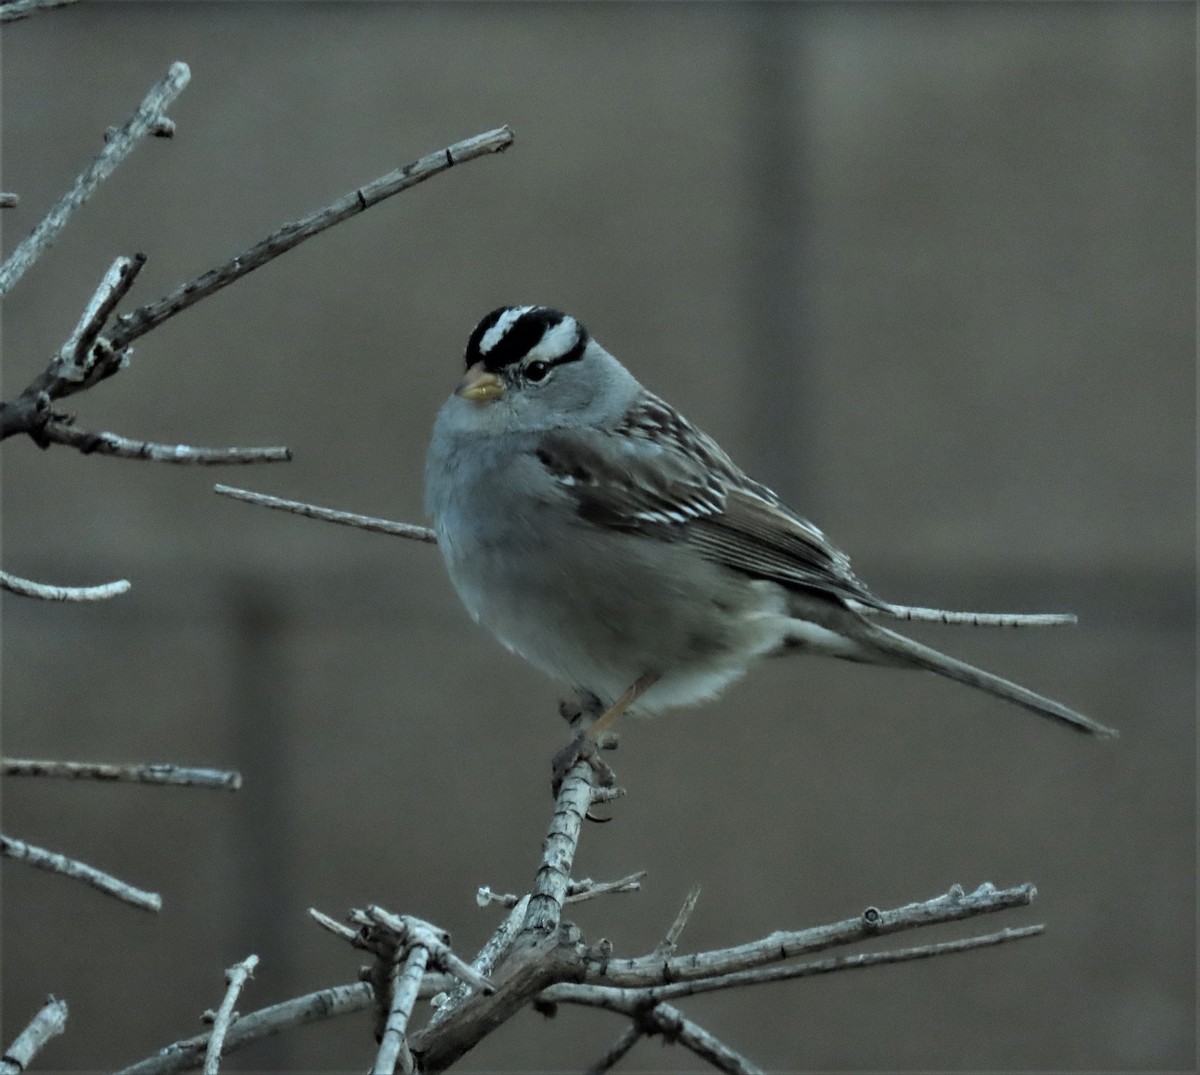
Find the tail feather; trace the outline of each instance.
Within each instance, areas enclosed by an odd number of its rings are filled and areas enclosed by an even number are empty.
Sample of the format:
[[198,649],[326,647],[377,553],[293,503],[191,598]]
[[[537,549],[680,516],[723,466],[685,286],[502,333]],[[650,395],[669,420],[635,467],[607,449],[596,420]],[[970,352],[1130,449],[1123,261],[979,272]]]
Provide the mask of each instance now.
[[863,631],[855,633],[857,640],[884,653],[897,662],[919,667],[994,695],[1041,715],[1063,722],[1075,730],[1106,738],[1118,737],[1118,732],[1087,717],[1064,705],[1008,680],[946,655],[887,629],[862,620]]

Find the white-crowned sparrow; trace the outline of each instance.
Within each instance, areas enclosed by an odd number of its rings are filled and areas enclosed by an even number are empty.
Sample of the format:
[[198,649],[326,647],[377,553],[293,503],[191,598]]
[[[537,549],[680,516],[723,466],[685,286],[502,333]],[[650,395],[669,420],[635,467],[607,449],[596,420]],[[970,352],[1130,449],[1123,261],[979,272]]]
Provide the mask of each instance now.
[[494,309],[474,329],[466,346],[466,374],[437,417],[426,465],[426,502],[451,579],[470,614],[536,668],[570,687],[592,693],[607,708],[652,712],[713,697],[757,657],[793,651],[933,671],[1094,735],[1117,733],[1049,698],[908,639],[876,623],[880,617],[980,624],[1072,622],[1073,616],[1030,617],[942,612],[891,605],[872,594],[852,572],[847,557],[768,489],[745,475],[713,440],[647,390],[572,317],[546,307],[522,306]]

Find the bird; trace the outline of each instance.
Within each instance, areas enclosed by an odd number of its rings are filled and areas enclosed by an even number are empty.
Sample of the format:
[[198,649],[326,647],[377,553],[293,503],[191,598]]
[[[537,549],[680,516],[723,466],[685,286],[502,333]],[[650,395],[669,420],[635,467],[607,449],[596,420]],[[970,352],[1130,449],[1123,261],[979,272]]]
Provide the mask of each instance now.
[[546,305],[510,305],[491,310],[469,334],[464,375],[437,415],[425,460],[425,503],[450,580],[471,617],[536,669],[586,698],[596,719],[558,765],[568,765],[624,711],[646,714],[710,700],[764,656],[799,653],[936,673],[1092,736],[1113,737],[1118,732],[1051,698],[910,639],[880,621],[927,621],[984,626],[1075,623],[1070,614],[1019,614],[955,612],[892,604],[874,595],[853,572],[848,556],[769,488],[748,476],[712,438],[647,389],[573,317]]

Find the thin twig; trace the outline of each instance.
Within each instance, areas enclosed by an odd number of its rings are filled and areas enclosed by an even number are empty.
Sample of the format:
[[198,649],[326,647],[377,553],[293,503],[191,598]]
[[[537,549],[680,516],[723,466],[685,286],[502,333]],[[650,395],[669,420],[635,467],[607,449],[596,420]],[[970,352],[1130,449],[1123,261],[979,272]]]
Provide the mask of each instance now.
[[629,1014],[640,1006],[659,1001],[742,987],[815,976],[847,970],[933,958],[1027,939],[1045,932],[1043,923],[1026,927],[1008,928],[987,934],[913,947],[857,954],[801,963],[784,963],[680,982],[668,982],[635,989],[586,984],[581,985],[567,984],[553,986],[543,992],[542,999],[548,1002],[565,1002],[587,1004]]
[[0,757],[0,772],[7,776],[58,777],[80,779],[222,789],[236,791],[243,785],[240,772],[179,766],[171,764],[115,764],[23,759]]
[[41,430],[41,436],[44,441],[73,447],[85,454],[95,454],[181,465],[241,465],[291,461],[292,451],[284,446],[213,448],[195,447],[184,444],[172,445],[126,438],[109,432],[88,432],[68,423],[51,419]]
[[214,490],[217,494],[241,501],[335,523],[431,543],[436,542],[436,535],[430,528],[326,508],[320,506],[258,493],[221,484],[214,484]]
[[85,587],[54,586],[25,579],[0,570],[0,589],[23,596],[52,601],[69,601],[78,602],[104,600],[123,594],[129,590],[131,583],[127,580],[117,580],[109,583]]
[[[146,261],[145,255],[140,253],[133,257],[118,257],[112,264],[85,308],[75,329],[61,349],[57,360],[51,367],[51,374],[69,382],[86,382],[90,370],[89,353],[96,343],[105,324],[120,301],[129,291]],[[113,355],[112,369],[119,368],[123,359],[107,347],[104,353]]]
[[651,1008],[642,1018],[644,1025],[650,1025],[667,1040],[676,1042],[728,1075],[764,1075],[762,1070],[697,1023],[686,1017],[676,1008],[669,1004],[661,1003]]
[[608,960],[591,980],[622,987],[645,987],[664,981],[687,982],[766,965],[869,938],[1028,905],[1036,896],[1036,887],[1027,883],[1001,890],[986,882],[968,895],[956,884],[947,894],[892,909],[867,908],[862,914],[834,923],[795,931],[779,931],[743,945],[664,959],[657,953],[631,959]]
[[[641,886],[640,882],[646,877],[648,871],[642,870],[615,881],[607,882],[599,882],[588,879],[570,882],[567,887],[565,902],[569,904],[590,900],[602,895],[613,893],[618,894],[639,891]],[[498,904],[506,908],[512,908],[523,898],[511,893],[496,893],[487,886],[483,886],[476,892],[476,902],[481,908],[493,904]]]
[[604,1075],[614,1067],[644,1036],[644,1032],[637,1022],[631,1022],[594,1065],[587,1069],[586,1075]]
[[[0,209],[16,207],[20,201],[19,195],[15,193],[5,192],[0,192]],[[75,2],[75,0],[67,0],[67,2]]]
[[[511,948],[520,931],[526,915],[530,897],[526,894],[514,906],[504,920],[481,949],[471,964],[472,969],[485,977],[490,976],[495,968]],[[435,1010],[427,1026],[433,1027],[446,1020],[453,1012],[473,991],[470,985],[465,982],[459,982],[452,991],[443,996],[434,998]]]
[[72,187],[48,213],[25,240],[21,242],[0,268],[0,296],[7,294],[28,269],[55,240],[74,212],[128,155],[140,139],[146,135],[190,80],[190,72],[186,64],[177,61],[171,65],[166,76],[149,91],[132,116],[105,145],[93,162],[79,176]]
[[557,795],[555,811],[544,841],[541,863],[533,884],[530,901],[522,930],[526,932],[552,933],[558,926],[569,883],[572,864],[579,840],[582,822],[591,804],[594,770],[586,758],[575,763],[564,778]]
[[[228,1030],[223,1051],[225,1055],[254,1042],[290,1029],[365,1010],[373,1004],[374,994],[368,983],[357,982],[324,989],[282,1002],[239,1017]],[[172,1044],[121,1071],[118,1075],[162,1075],[193,1070],[202,1063],[211,1034],[205,1033]],[[443,982],[428,980],[421,992],[444,988]]]
[[392,1075],[399,1063],[400,1070],[408,1075],[414,1071],[413,1058],[407,1044],[407,1028],[429,958],[429,951],[422,944],[410,948],[402,963],[396,962],[391,985],[391,1003],[372,1075]]
[[453,166],[507,149],[513,143],[513,132],[507,127],[502,127],[461,141],[384,175],[297,222],[287,224],[239,255],[183,285],[164,297],[120,317],[111,339],[114,348],[120,349],[175,314],[231,283],[309,238],[387,198],[428,179]]
[[144,910],[156,912],[162,909],[162,899],[158,894],[138,889],[111,875],[79,861],[64,856],[0,834],[0,855],[86,882],[104,893]]
[[677,946],[678,940],[697,903],[700,893],[700,886],[696,885],[689,892],[675,919],[663,939],[655,949],[655,954],[668,955],[673,954]]
[[27,1070],[34,1057],[50,1040],[64,1032],[68,1011],[67,1003],[52,996],[11,1044],[0,1059],[0,1075],[18,1075]]
[[229,968],[226,972],[227,989],[221,1004],[214,1019],[204,1060],[204,1075],[217,1075],[224,1042],[234,1016],[234,1006],[241,990],[247,979],[251,977],[259,961],[258,955],[251,954],[242,961]]
[[425,921],[410,915],[395,915],[376,905],[370,905],[365,912],[351,911],[350,920],[377,930],[376,937],[367,938],[368,946],[377,942],[379,930],[385,934],[389,942],[402,949],[419,945],[427,950],[432,964],[475,989],[489,994],[495,990],[490,981],[450,949],[448,933]]
[[12,21],[25,18],[39,11],[65,6],[78,2],[78,0],[10,0],[10,2],[0,4],[0,23]]

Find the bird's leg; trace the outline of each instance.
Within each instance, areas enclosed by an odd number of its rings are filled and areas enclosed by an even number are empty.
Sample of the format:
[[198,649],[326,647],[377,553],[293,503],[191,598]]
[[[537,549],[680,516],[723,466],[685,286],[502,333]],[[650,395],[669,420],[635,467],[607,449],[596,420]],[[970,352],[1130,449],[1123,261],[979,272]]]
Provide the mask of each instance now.
[[[586,759],[598,775],[602,786],[612,786],[615,778],[610,767],[599,757],[597,749],[602,743],[602,737],[623,713],[647,691],[661,677],[657,674],[646,674],[641,677],[616,700],[613,705],[599,715],[586,729],[575,736],[570,743],[556,754],[552,763],[553,776],[552,789],[556,797],[565,776],[578,761]],[[585,700],[581,697],[581,705],[577,720],[582,720],[586,713]]]

